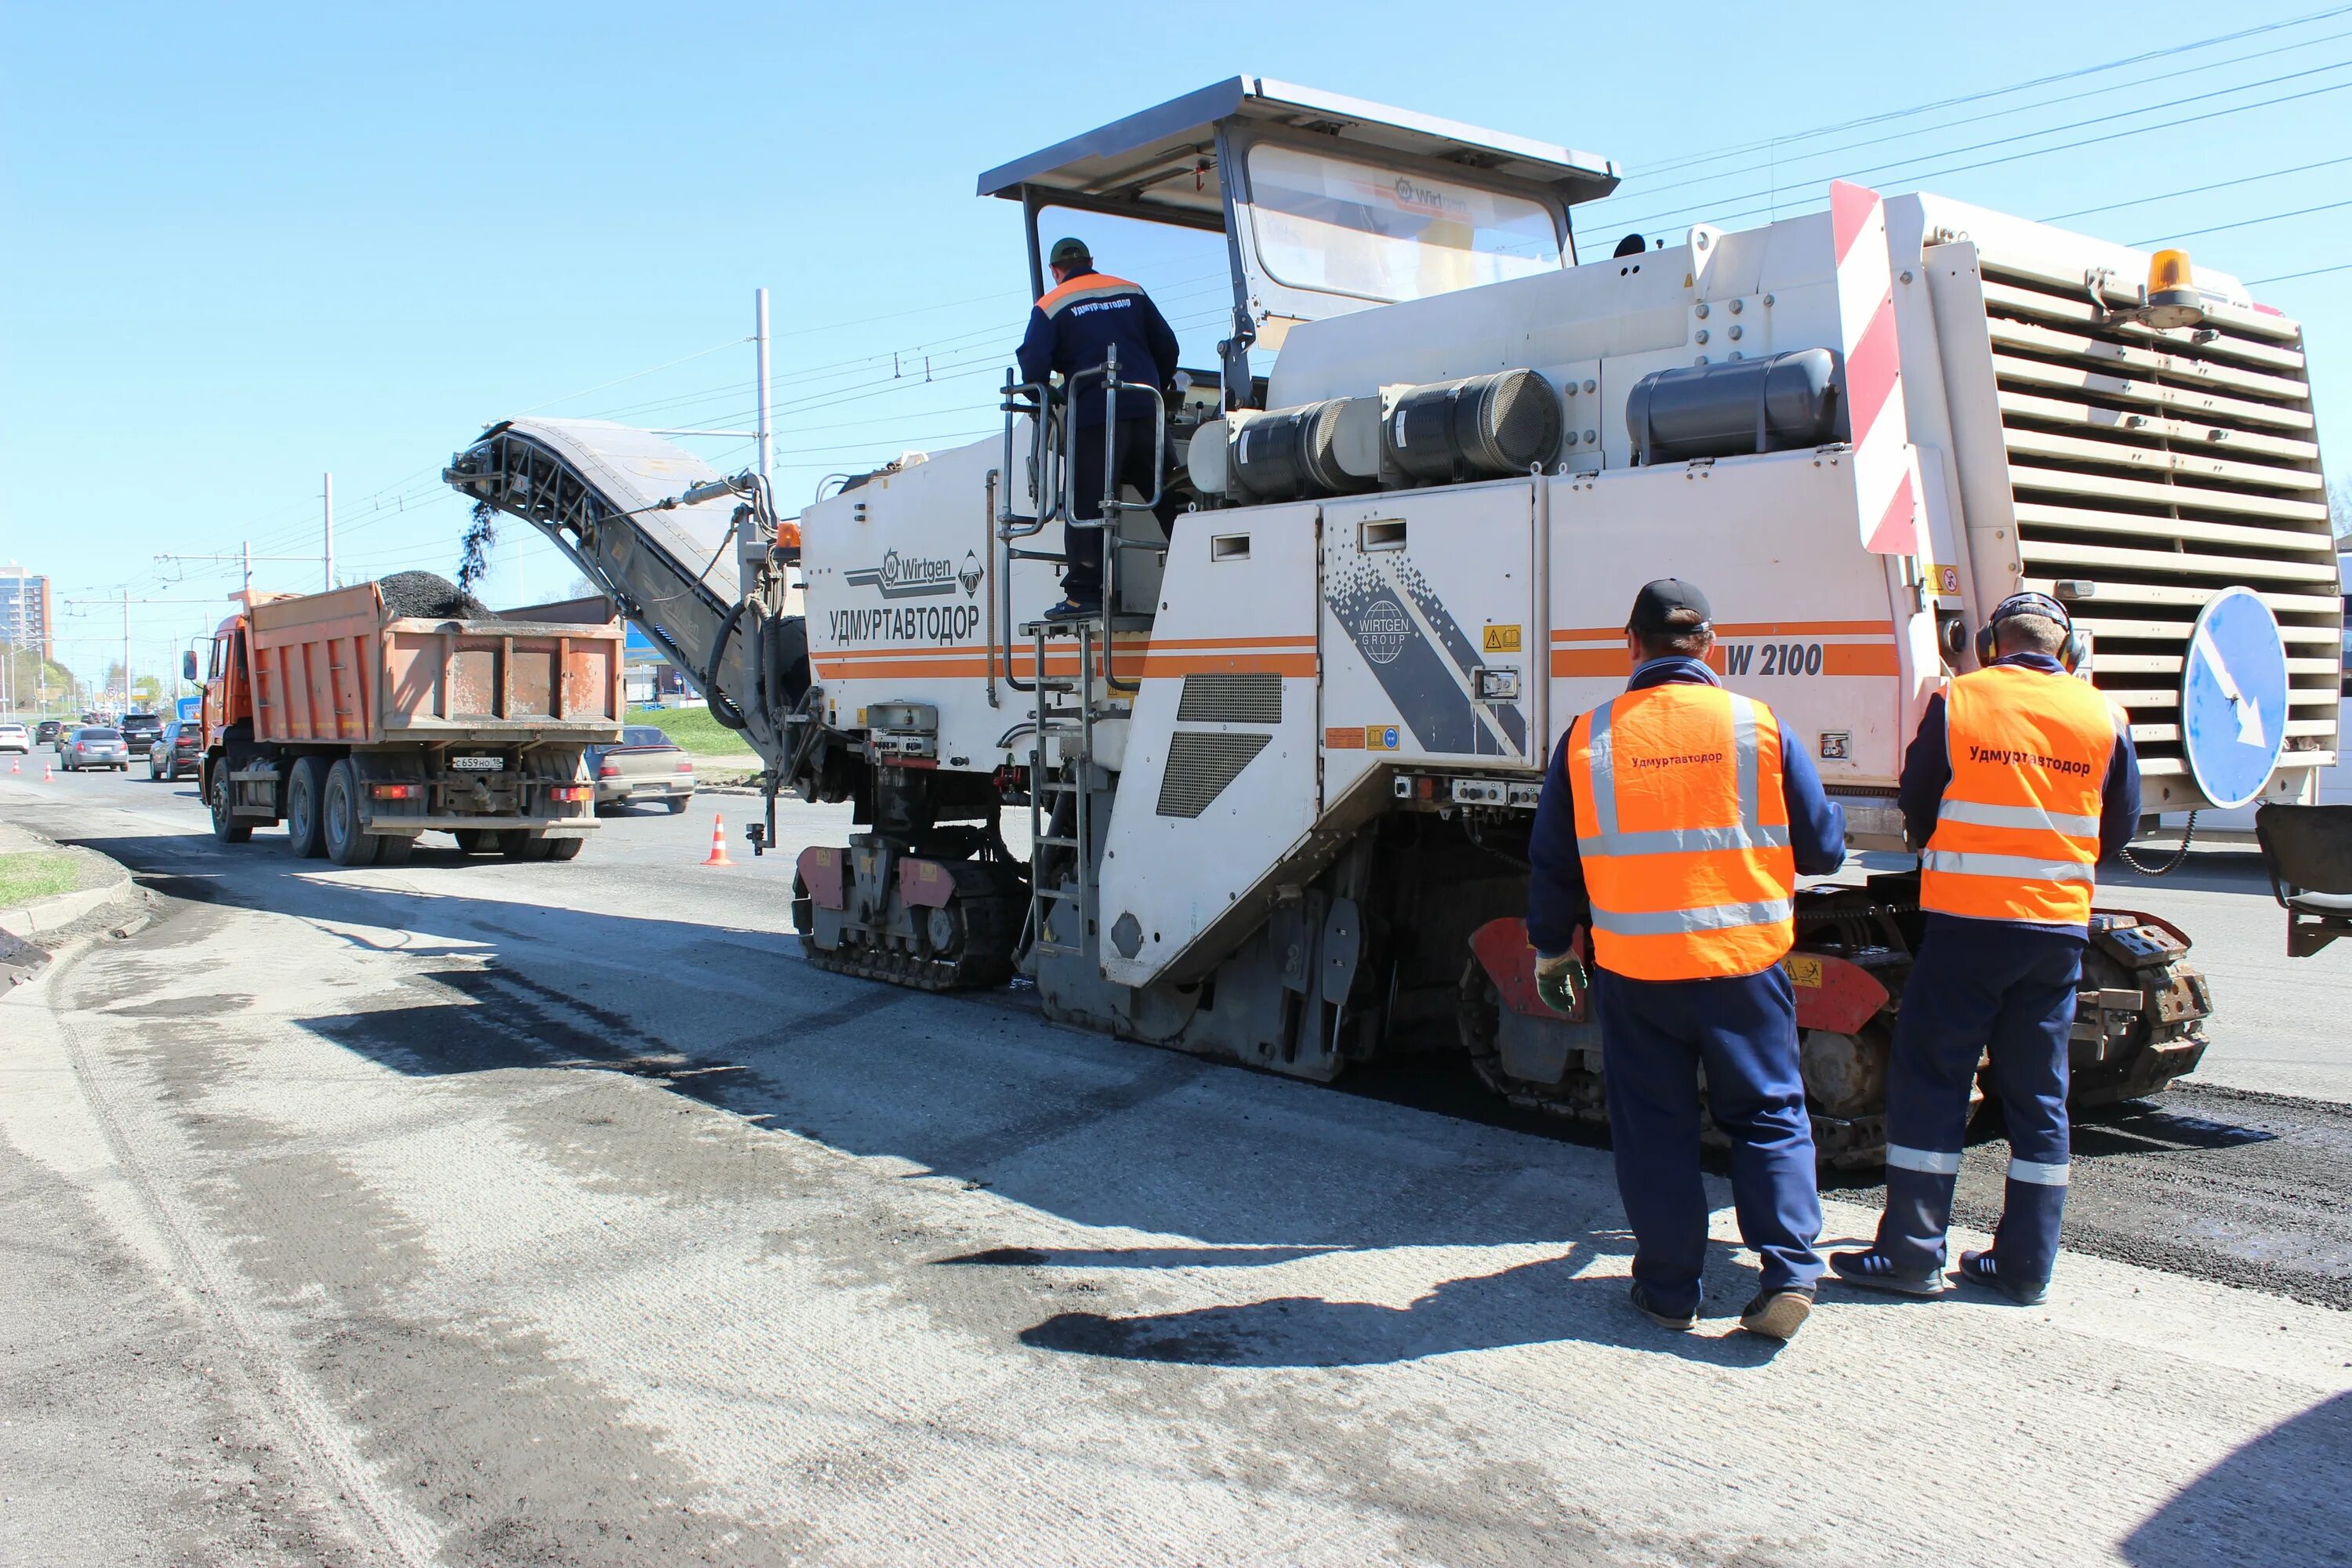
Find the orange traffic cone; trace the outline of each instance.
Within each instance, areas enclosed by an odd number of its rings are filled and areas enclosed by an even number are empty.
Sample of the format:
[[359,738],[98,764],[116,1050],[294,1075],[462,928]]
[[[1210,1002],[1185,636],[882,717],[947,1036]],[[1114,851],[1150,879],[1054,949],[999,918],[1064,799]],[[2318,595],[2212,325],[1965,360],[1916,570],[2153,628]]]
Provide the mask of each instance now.
[[21,762],[12,762],[10,770],[12,774],[16,774],[21,773]]
[[707,867],[732,867],[734,863],[728,854],[724,837],[722,815],[715,813],[709,854],[701,864]]
[[43,782],[47,784],[54,782],[54,775],[50,765],[45,762],[43,772]]

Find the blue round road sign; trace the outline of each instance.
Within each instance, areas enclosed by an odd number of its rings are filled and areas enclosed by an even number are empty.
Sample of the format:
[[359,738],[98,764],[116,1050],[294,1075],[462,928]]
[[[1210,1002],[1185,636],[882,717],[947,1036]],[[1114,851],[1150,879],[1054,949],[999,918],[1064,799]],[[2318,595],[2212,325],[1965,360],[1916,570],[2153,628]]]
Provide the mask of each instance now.
[[2288,673],[2284,646],[2274,616],[2252,589],[2232,586],[2210,602],[2198,616],[2184,662],[2181,692],[2183,745],[2191,775],[2200,791],[2218,808],[2242,806],[2258,795],[2274,769],[2284,744],[2288,699]]

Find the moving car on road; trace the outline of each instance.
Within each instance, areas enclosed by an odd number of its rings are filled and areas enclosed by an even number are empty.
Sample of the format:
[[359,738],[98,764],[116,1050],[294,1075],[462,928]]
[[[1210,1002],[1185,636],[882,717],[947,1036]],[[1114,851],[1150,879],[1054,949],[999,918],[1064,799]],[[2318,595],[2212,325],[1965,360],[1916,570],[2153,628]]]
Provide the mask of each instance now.
[[70,738],[60,745],[60,765],[68,772],[110,768],[119,771],[127,771],[130,751],[121,731],[111,727],[86,725],[76,729]]
[[44,720],[39,722],[35,732],[36,743],[47,743],[54,746],[59,744],[63,723],[57,720]]
[[134,754],[143,754],[163,728],[163,721],[157,715],[151,713],[131,713],[124,716],[117,722],[126,742]]
[[146,752],[151,780],[176,782],[184,773],[192,774],[200,770],[202,749],[202,723],[173,721],[163,727],[153,738]]
[[0,722],[0,751],[29,754],[33,744],[32,734],[24,724],[12,722]]
[[659,728],[647,725],[625,725],[620,744],[590,748],[587,763],[596,776],[594,805],[599,812],[635,801],[662,802],[672,814],[683,813],[696,790],[697,779],[693,763]]

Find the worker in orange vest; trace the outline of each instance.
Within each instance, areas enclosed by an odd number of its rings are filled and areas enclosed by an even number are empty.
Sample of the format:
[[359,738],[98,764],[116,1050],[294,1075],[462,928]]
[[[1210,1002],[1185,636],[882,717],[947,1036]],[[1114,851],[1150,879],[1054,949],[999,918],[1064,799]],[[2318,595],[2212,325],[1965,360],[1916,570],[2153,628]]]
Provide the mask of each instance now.
[[1835,871],[1844,861],[1844,815],[1825,795],[1804,747],[1790,741],[1766,704],[1726,691],[1704,658],[1715,641],[1710,607],[1696,585],[1668,578],[1643,587],[1626,624],[1633,671],[1625,692],[1575,720],[1552,757],[1531,835],[1528,925],[1539,994],[1557,1012],[1577,1012],[1587,984],[1576,947],[1588,931],[1595,967],[1589,992],[1601,1033],[1613,1155],[1622,1202],[1635,1239],[1633,1305],[1661,1327],[1686,1331],[1697,1319],[1709,1222],[1700,1165],[1700,1069],[1714,1122],[1731,1140],[1731,1180],[1742,1237],[1761,1258],[1759,1288],[1738,1320],[1745,1330],[1785,1341],[1806,1321],[1822,1265],[1813,1247],[1822,1225],[1812,1137],[1801,1074],[1793,986],[1780,962],[1792,944],[1795,878]]
[[2054,1265],[2070,1165],[2067,1097],[2071,1035],[2098,860],[2118,853],[2137,827],[2141,781],[2126,714],[2073,672],[2084,647],[2063,605],[2028,592],[2002,601],[1979,636],[1979,669],[1959,676],[1930,703],[1907,753],[1898,795],[1911,844],[1923,850],[1920,900],[1926,929],[1901,1000],[1887,1089],[1887,1204],[1872,1249],[1832,1255],[1836,1273],[1853,1285],[1920,1296],[1942,1291],[1947,1230],[1978,1062],[1988,1050],[2011,1148],[2002,1217],[1990,1249],[1962,1252],[1958,1275],[2027,1306],[2042,1301]]

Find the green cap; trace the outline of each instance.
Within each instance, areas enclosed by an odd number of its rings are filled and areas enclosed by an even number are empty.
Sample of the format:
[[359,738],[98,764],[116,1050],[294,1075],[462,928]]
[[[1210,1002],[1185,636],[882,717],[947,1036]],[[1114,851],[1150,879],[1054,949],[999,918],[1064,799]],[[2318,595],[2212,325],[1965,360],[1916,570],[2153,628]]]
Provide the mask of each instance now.
[[1055,243],[1049,254],[1049,264],[1058,267],[1088,262],[1092,259],[1086,242],[1075,237],[1065,237]]

